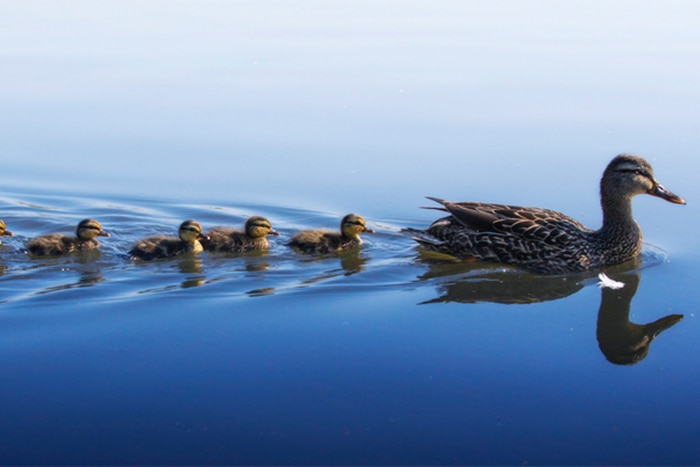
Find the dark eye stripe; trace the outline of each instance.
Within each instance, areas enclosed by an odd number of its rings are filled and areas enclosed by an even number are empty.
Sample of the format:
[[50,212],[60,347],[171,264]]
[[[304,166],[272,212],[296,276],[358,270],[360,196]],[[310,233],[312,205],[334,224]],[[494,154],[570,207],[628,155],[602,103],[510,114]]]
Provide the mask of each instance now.
[[635,173],[641,175],[642,175],[648,178],[651,178],[651,174],[644,170],[640,168],[631,169],[623,168],[616,170],[621,173]]

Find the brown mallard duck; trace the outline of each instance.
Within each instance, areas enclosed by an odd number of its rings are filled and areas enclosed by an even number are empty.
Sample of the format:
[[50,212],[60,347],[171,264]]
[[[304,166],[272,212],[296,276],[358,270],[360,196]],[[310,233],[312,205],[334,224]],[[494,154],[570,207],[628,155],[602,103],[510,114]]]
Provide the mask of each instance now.
[[449,216],[437,220],[426,230],[407,229],[419,234],[413,238],[426,250],[443,253],[459,258],[508,264],[544,274],[559,274],[583,271],[621,263],[631,259],[639,253],[642,243],[641,230],[632,217],[631,199],[638,194],[649,194],[677,204],[686,204],[683,199],[665,189],[655,178],[650,164],[640,157],[622,153],[613,159],[606,168],[600,182],[600,194],[603,213],[603,226],[598,230],[590,230],[575,220],[559,212],[535,208],[472,202],[451,202],[428,197],[443,206],[436,209],[448,212]]
[[[13,234],[11,231],[7,230],[6,229],[6,225],[4,221],[2,220],[0,220],[0,236],[13,236]],[[0,243],[1,244],[2,244],[1,240]]]
[[305,253],[318,253],[323,254],[333,252],[338,252],[353,248],[362,244],[360,233],[374,233],[374,231],[366,227],[365,220],[360,216],[356,214],[347,214],[341,221],[340,228],[340,232],[334,232],[326,230],[308,230],[297,233],[289,240],[288,245],[298,251]]
[[157,236],[152,236],[142,239],[132,246],[129,252],[131,259],[149,260],[173,257],[185,253],[198,253],[204,250],[199,240],[208,238],[202,231],[200,224],[193,220],[186,220],[180,226],[178,232],[179,238],[161,235]]
[[68,235],[57,233],[41,236],[28,241],[26,245],[27,252],[35,256],[57,256],[67,254],[76,251],[85,251],[97,249],[100,244],[94,237],[101,236],[110,237],[109,233],[103,230],[99,222],[93,219],[84,219],[78,224],[75,236]]
[[209,239],[200,241],[205,251],[214,252],[223,252],[238,253],[250,251],[260,251],[268,249],[267,235],[279,235],[279,233],[273,229],[270,223],[266,218],[258,216],[252,216],[245,223],[243,231],[233,228],[229,228],[221,227],[212,229],[206,233]]

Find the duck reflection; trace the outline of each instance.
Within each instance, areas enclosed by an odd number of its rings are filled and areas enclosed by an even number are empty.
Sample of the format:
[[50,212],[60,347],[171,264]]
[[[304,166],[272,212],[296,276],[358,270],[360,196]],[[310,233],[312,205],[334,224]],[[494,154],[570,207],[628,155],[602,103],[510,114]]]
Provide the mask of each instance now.
[[79,272],[80,276],[77,281],[65,284],[61,284],[47,287],[38,291],[33,295],[43,295],[51,293],[81,288],[90,287],[102,282],[104,279],[99,270],[84,270]]
[[563,298],[576,292],[584,287],[584,280],[592,277],[579,275],[563,276],[553,276],[539,275],[519,270],[475,263],[434,263],[429,265],[429,271],[418,278],[424,280],[446,277],[450,278],[438,287],[443,293],[438,297],[420,304],[456,302],[466,303],[489,302],[507,304],[526,304],[554,300]]
[[[422,280],[444,277],[453,277],[456,272],[460,273],[457,278],[444,281],[439,287],[442,292],[440,296],[420,304],[447,302],[469,303],[486,302],[509,304],[527,304],[560,299],[575,293],[586,285],[592,284],[596,279],[591,274],[562,276],[539,276],[526,272],[494,267],[484,268],[483,264],[443,264],[431,264],[427,273],[418,278]],[[606,269],[606,274],[611,278],[624,284],[623,288],[615,289],[605,287],[601,289],[601,301],[598,313],[596,334],[600,350],[609,362],[624,365],[637,363],[647,356],[651,342],[663,331],[678,323],[684,316],[680,314],[672,314],[646,324],[636,324],[629,320],[630,306],[640,281],[642,259],[638,258],[623,264]]]
[[349,276],[363,271],[368,260],[369,259],[356,250],[350,251],[339,253],[340,265],[344,272],[344,276]]
[[182,255],[176,259],[178,268],[181,273],[190,275],[193,274],[193,276],[187,277],[181,284],[181,288],[188,288],[200,286],[204,283],[205,277],[202,273],[202,265],[200,260],[194,255]]
[[630,303],[638,288],[640,277],[639,273],[632,273],[622,276],[610,277],[624,283],[624,287],[619,289],[603,288],[601,303],[598,314],[596,335],[600,350],[608,361],[615,364],[627,365],[637,363],[647,356],[651,342],[663,331],[673,326],[684,317],[680,314],[670,314],[650,323],[644,324],[632,323],[629,319]]

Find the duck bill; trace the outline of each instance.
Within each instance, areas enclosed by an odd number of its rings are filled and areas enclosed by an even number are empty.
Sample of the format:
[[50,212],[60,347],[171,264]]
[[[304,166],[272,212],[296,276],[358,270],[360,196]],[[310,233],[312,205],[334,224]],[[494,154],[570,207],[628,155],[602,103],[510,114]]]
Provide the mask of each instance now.
[[201,233],[197,236],[197,240],[203,240],[208,241],[211,239],[210,236],[203,233]]
[[649,193],[650,195],[655,196],[676,204],[681,204],[685,205],[686,203],[682,198],[675,194],[667,190],[660,184],[656,183],[653,189]]
[[683,319],[684,315],[680,314],[672,314],[659,319],[653,322],[646,325],[645,326],[649,332],[647,333],[653,337],[655,337],[662,332],[673,326],[679,322]]
[[279,232],[271,228],[269,232],[268,231],[268,235],[278,236],[280,235]]
[[14,234],[10,231],[5,230],[4,232],[3,230],[2,236],[13,236]]
[[97,236],[110,237],[110,234],[108,232],[101,230],[97,235]]
[[365,227],[363,231],[365,233],[373,234],[376,232],[372,229],[368,228]]

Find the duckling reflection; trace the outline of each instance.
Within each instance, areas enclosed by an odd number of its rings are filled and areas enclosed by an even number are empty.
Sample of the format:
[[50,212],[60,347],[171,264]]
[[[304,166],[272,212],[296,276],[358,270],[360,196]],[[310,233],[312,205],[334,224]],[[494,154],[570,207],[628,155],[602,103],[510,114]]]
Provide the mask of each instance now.
[[191,275],[184,280],[181,284],[181,288],[190,288],[199,286],[205,283],[205,278],[202,272],[202,263],[198,258],[192,255],[183,255],[176,258],[177,266],[181,273]]
[[245,270],[248,272],[259,272],[268,270],[270,266],[270,263],[265,261],[245,261]]
[[663,331],[678,323],[683,318],[683,314],[671,314],[650,323],[644,324],[632,323],[629,319],[630,305],[639,285],[640,277],[638,273],[633,273],[622,276],[617,276],[612,278],[625,283],[624,287],[617,289],[603,288],[601,303],[598,315],[596,335],[600,350],[608,361],[615,364],[625,365],[636,364],[647,356],[652,341]]
[[338,253],[331,257],[316,257],[302,260],[302,264],[307,264],[313,267],[317,264],[324,266],[330,264],[337,259],[341,268],[334,267],[331,269],[325,269],[319,270],[317,274],[303,280],[299,283],[303,286],[320,283],[326,281],[341,277],[348,277],[363,271],[368,258],[357,251],[349,251]]
[[45,288],[34,293],[37,296],[56,292],[60,292],[75,289],[87,288],[98,284],[104,281],[104,279],[99,268],[89,268],[80,271],[80,276],[77,281],[64,284],[53,285]]

